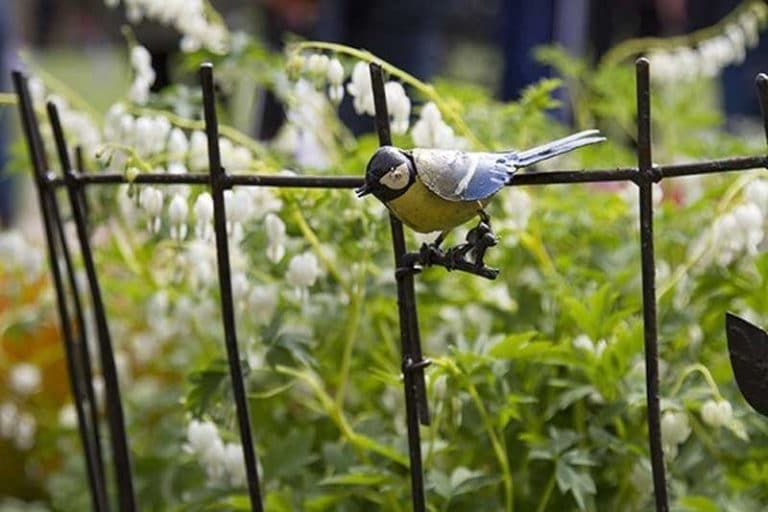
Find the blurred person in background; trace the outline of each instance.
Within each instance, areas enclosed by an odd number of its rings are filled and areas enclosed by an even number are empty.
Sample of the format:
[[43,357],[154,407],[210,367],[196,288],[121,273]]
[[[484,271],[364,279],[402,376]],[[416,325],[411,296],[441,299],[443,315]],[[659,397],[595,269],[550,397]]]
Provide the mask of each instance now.
[[[10,122],[16,110],[9,108],[1,108],[0,113],[0,228],[8,228],[13,221],[15,208],[14,199],[14,179],[11,175],[7,165],[10,142]],[[15,45],[14,41],[15,37],[14,28],[16,21],[14,14],[13,2],[4,1],[0,3],[0,90],[9,91],[9,77]]]
[[686,0],[538,0],[534,2],[526,0],[502,0],[500,19],[500,47],[504,57],[504,68],[501,92],[501,99],[506,100],[516,99],[524,88],[550,75],[548,68],[537,62],[533,54],[536,47],[553,44],[561,45],[574,57],[588,56],[596,60],[615,44],[627,38],[651,36],[662,36],[680,33],[686,28]]

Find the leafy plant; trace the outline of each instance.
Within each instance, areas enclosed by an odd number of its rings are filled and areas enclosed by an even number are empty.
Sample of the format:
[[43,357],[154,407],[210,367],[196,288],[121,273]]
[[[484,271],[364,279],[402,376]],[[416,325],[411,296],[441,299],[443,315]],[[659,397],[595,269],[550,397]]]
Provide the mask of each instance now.
[[[503,272],[495,283],[433,268],[419,275],[417,292],[425,351],[435,364],[426,372],[434,424],[421,430],[430,510],[449,511],[526,510],[648,510],[651,487],[646,428],[636,191],[631,187],[576,186],[505,189],[490,206],[502,243],[488,255]],[[410,489],[400,373],[399,330],[386,210],[374,201],[359,201],[346,191],[235,189],[227,196],[237,323],[267,510],[409,510]],[[98,264],[118,356],[139,502],[149,510],[248,510],[242,463],[228,446],[239,441],[224,357],[208,197],[201,187],[158,188],[133,184],[117,189],[89,188]],[[562,80],[546,80],[525,90],[519,102],[502,104],[481,88],[442,80],[429,86],[369,53],[332,43],[296,42],[283,55],[271,53],[245,34],[228,33],[208,5],[200,14],[211,27],[210,38],[188,40],[180,77],[187,77],[202,61],[213,61],[228,108],[222,106],[222,154],[231,172],[360,174],[377,143],[372,133],[354,138],[338,119],[334,105],[342,89],[364,113],[368,99],[360,66],[375,60],[408,92],[391,94],[403,112],[392,120],[406,127],[394,136],[397,145],[418,145],[422,137],[451,146],[497,149],[532,146],[570,131],[546,114],[557,105],[551,94],[567,82],[578,127],[600,126],[610,140],[559,159],[555,165],[576,168],[632,165],[635,107],[632,65],[624,59],[610,59],[595,69],[550,47],[538,55],[561,71]],[[764,236],[768,181],[760,171],[666,182],[655,191],[662,405],[678,421],[676,435],[665,439],[671,496],[680,510],[761,510],[767,501],[763,460],[768,446],[764,420],[750,411],[735,389],[726,355],[722,313],[732,309],[766,325],[768,266]],[[202,172],[207,166],[198,89],[184,84],[137,101],[118,103],[101,120],[72,92],[40,72],[34,85],[39,109],[46,92],[58,95],[71,141],[85,145],[90,167],[123,172],[130,178],[147,171]],[[686,87],[654,87],[654,158],[667,162],[764,151],[762,144],[723,133],[722,116],[711,101],[713,81],[687,78]],[[34,449],[23,451],[46,487],[45,502],[55,510],[80,510],[89,502],[75,429],[66,421],[40,431]],[[43,294],[32,301],[47,307],[31,319],[16,299],[28,293],[17,239],[4,238],[0,252],[9,263],[0,280],[19,285],[3,288],[0,367],[11,367],[15,333],[51,322],[50,297]],[[275,142],[257,143],[232,126],[237,87],[255,83],[271,89],[287,104],[288,122]],[[129,37],[138,90],[147,81],[139,44]],[[11,386],[0,398],[25,410],[36,404]],[[54,425],[58,404],[45,404],[37,423]],[[713,416],[713,405],[729,401],[732,417]],[[16,450],[1,428],[0,446]],[[55,382],[44,376],[44,391]],[[412,248],[421,240],[408,234]]]

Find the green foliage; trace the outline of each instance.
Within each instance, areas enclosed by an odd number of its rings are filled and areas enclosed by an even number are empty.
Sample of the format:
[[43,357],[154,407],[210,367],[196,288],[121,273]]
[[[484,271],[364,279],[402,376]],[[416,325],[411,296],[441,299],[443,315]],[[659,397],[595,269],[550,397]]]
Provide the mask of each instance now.
[[[651,505],[644,384],[639,248],[633,184],[620,189],[582,185],[503,190],[489,207],[502,243],[489,253],[490,264],[502,268],[497,282],[431,268],[418,275],[417,295],[425,352],[435,363],[426,371],[433,425],[421,429],[429,508],[434,511],[543,510],[647,510]],[[399,329],[386,209],[371,201],[359,201],[348,191],[275,190],[287,231],[286,257],[276,263],[265,258],[268,235],[261,217],[243,226],[244,238],[231,249],[240,257],[250,288],[272,287],[277,311],[264,323],[248,299],[237,301],[237,324],[267,511],[409,511],[410,487],[400,371]],[[765,322],[768,254],[741,254],[728,264],[717,264],[718,246],[706,243],[718,218],[745,202],[745,188],[760,177],[758,173],[703,178],[697,193],[692,182],[664,184],[665,197],[656,218],[662,407],[687,412],[693,433],[667,461],[671,494],[676,510],[760,510],[768,502],[767,429],[739,396],[727,361],[723,325],[725,310],[748,311]],[[124,383],[139,502],[148,510],[248,510],[245,488],[207,478],[205,462],[183,447],[190,418],[212,419],[226,442],[237,442],[238,436],[221,333],[215,272],[204,284],[191,280],[184,245],[147,235],[116,212],[111,191],[95,197],[95,216],[111,233],[99,246],[98,259],[118,350],[134,351],[143,333],[159,344],[154,356],[141,361],[133,354],[134,381]],[[593,68],[553,47],[538,52],[539,58],[557,68],[563,79],[544,81],[525,90],[517,102],[502,104],[480,87],[440,81],[427,91],[462,118],[471,133],[488,148],[527,147],[569,132],[547,114],[559,104],[551,95],[566,83],[578,128],[600,126],[610,140],[552,163],[560,168],[633,166],[635,107],[633,70],[628,64]],[[705,79],[686,88],[661,88],[653,94],[655,159],[665,162],[763,150],[721,132],[722,116],[711,101],[713,84]],[[251,68],[256,82],[275,87],[284,78],[285,60],[241,40],[232,55],[194,54],[184,61],[187,70],[210,58],[227,77]],[[67,457],[48,482],[51,505],[58,510],[81,510],[88,501],[79,457]],[[334,123],[337,169],[359,173],[377,144],[372,133],[352,139]],[[307,296],[298,299],[285,279],[289,257],[309,250],[317,257],[322,272]],[[733,403],[734,420],[716,429],[700,420],[701,405],[715,395]],[[199,97],[181,86],[154,99],[156,106],[180,113],[199,109]],[[264,147],[269,170],[279,162],[303,171],[291,158]],[[76,433],[62,430],[61,443],[75,452]],[[523,212],[526,222],[511,223]]]

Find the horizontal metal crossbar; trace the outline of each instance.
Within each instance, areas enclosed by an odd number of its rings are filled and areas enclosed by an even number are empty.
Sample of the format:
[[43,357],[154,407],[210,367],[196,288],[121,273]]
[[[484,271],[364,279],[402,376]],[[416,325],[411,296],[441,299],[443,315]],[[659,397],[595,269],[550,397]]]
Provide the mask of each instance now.
[[[364,180],[362,176],[312,176],[290,175],[226,174],[221,180],[226,187],[243,186],[290,188],[351,189],[361,186]],[[557,170],[516,174],[508,186],[526,186],[583,183],[638,181],[638,167],[622,167],[613,169]],[[768,167],[768,156],[744,156],[690,163],[663,165],[653,165],[652,170],[657,175],[656,182],[663,179],[705,174],[741,171]],[[71,179],[81,185],[99,185],[131,183],[161,185],[195,184],[208,185],[211,176],[203,173],[173,174],[159,173],[140,173],[131,182],[124,173],[106,172],[97,174],[91,173],[74,172]],[[45,178],[55,187],[65,186],[67,178],[48,173]]]

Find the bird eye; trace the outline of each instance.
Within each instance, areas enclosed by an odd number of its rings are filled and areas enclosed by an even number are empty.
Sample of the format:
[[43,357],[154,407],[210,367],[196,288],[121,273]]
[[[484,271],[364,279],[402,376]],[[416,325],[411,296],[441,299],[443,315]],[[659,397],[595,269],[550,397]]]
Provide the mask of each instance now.
[[409,181],[409,174],[407,164],[404,163],[388,172],[380,179],[380,183],[393,190],[400,190],[406,187]]

